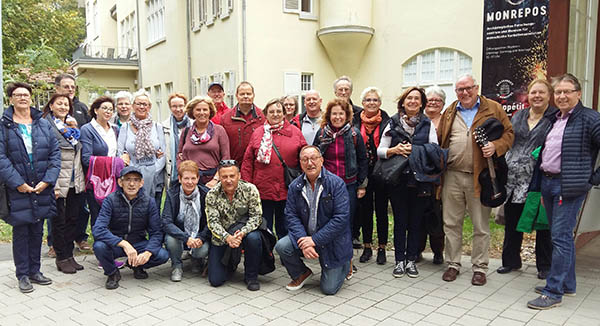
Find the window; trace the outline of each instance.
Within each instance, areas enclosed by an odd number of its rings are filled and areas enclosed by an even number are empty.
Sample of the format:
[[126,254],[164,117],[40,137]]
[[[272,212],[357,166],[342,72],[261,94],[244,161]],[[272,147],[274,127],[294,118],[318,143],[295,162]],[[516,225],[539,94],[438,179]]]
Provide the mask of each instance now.
[[301,76],[301,91],[304,92],[308,91],[312,89],[313,89],[312,84],[312,79],[313,75],[311,74],[304,74],[304,72]]
[[135,19],[135,12],[133,12],[122,20],[120,25],[121,41],[120,45],[119,52],[120,57],[130,59],[137,51],[137,29],[136,27],[137,23]]
[[235,73],[232,71],[228,71],[224,73],[224,78],[223,85],[225,89],[225,94],[226,98],[225,100],[226,104],[230,107],[233,107],[235,104],[235,98],[236,84]]
[[584,105],[589,106],[593,106],[594,86],[594,69],[597,61],[594,66],[596,43],[596,27],[598,23],[598,1],[588,0],[573,0],[570,2],[569,23],[569,41],[567,59],[567,72],[573,73],[579,79],[582,89],[582,96],[581,100]]
[[287,97],[287,95],[298,96],[299,105],[302,111],[304,110],[304,96],[307,91],[314,89],[313,84],[313,73],[285,72],[284,73],[284,93]]
[[314,5],[313,0],[283,0],[283,12],[290,13],[295,13],[299,14],[301,18],[310,18],[315,19],[314,12]]
[[94,36],[98,36],[99,35],[98,16],[98,5],[97,1],[93,1],[92,16],[93,14],[92,18],[93,34]]
[[191,30],[196,31],[200,29],[200,27],[206,23],[207,0],[190,0],[190,4]]
[[233,1],[235,0],[223,0],[224,2],[224,6],[221,7],[221,9],[220,18],[223,19],[227,18],[233,10]]
[[154,88],[154,101],[156,106],[156,110],[158,113],[158,118],[157,116],[158,121],[161,121],[162,101],[161,85],[155,85]]
[[173,88],[173,83],[171,82],[167,82],[169,83],[165,83],[165,87],[166,95],[169,96],[174,93]]
[[220,0],[212,0],[212,14],[213,20],[217,20],[215,19],[220,15],[221,9],[221,7]]
[[207,95],[207,90],[209,83],[209,77],[207,76],[201,76],[199,80],[199,86],[198,84],[199,89],[198,90],[197,95]]
[[426,87],[433,85],[439,85],[446,93],[446,103],[450,103],[456,99],[456,96],[453,87],[454,82],[459,75],[472,72],[472,58],[461,52],[455,50],[442,48],[425,51],[413,57],[403,64],[403,87],[417,86]]
[[147,19],[148,39],[148,43],[156,42],[165,37],[164,22],[164,13],[165,9],[164,0],[148,0],[146,3]]

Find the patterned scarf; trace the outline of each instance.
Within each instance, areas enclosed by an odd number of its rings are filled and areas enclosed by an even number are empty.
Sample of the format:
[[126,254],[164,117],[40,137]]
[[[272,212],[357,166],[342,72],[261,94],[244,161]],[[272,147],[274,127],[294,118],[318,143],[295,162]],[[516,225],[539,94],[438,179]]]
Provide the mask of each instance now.
[[265,164],[269,164],[270,162],[272,150],[271,150],[273,142],[272,134],[274,131],[278,131],[282,129],[284,125],[284,120],[274,125],[270,125],[267,121],[264,124],[264,131],[258,151],[256,159],[257,161]]
[[[57,128],[64,138],[73,146],[77,145],[78,141],[80,137],[80,133],[79,129],[67,127],[67,126],[62,120],[57,118],[52,114],[52,117],[55,124]],[[65,121],[71,119],[75,119],[69,115],[67,115],[65,119]]]
[[201,134],[197,131],[195,124],[193,128],[192,129],[192,134],[190,137],[191,142],[195,145],[199,145],[207,142],[210,141],[214,134],[214,123],[210,120],[205,131]]
[[321,144],[323,145],[327,145],[331,143],[335,140],[335,138],[339,136],[343,136],[347,131],[351,129],[351,125],[347,122],[342,128],[336,131],[334,131],[332,125],[328,124],[323,128],[323,132],[321,136]]
[[421,119],[421,114],[419,113],[414,116],[409,118],[408,116],[402,108],[399,112],[400,120],[402,127],[408,134],[412,136],[414,134],[415,128],[419,123]]
[[375,146],[379,146],[379,132],[377,132],[382,120],[381,111],[382,110],[378,110],[377,114],[371,117],[367,117],[366,110],[364,110],[360,113],[361,123],[361,132],[363,139],[367,144],[368,140],[368,135],[372,135],[374,139]]
[[137,130],[135,141],[135,154],[137,159],[142,159],[140,158],[156,155],[152,141],[150,138],[153,122],[150,113],[146,119],[139,120],[133,113],[130,118],[130,122]]
[[184,230],[188,236],[192,238],[196,238],[199,229],[201,204],[200,201],[199,190],[196,186],[194,190],[190,195],[186,195],[181,185],[180,187],[180,208],[178,217],[178,220],[184,222]]

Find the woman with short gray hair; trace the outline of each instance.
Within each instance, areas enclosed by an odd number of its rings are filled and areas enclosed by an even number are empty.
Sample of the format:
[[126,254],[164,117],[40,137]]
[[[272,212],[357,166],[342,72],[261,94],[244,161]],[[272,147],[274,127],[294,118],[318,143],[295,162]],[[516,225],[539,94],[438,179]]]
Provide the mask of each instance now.
[[133,97],[131,93],[127,91],[120,91],[115,95],[116,107],[116,113],[113,117],[112,122],[120,128],[123,124],[128,123],[131,112],[132,106],[132,101]]

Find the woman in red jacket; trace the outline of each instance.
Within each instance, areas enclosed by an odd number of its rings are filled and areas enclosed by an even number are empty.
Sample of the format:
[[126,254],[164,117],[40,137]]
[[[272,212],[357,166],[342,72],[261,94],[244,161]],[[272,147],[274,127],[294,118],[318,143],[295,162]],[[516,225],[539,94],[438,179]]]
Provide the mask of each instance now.
[[264,111],[266,118],[265,124],[253,132],[242,163],[241,178],[256,185],[260,193],[262,205],[263,216],[266,220],[269,229],[273,230],[273,215],[275,215],[275,226],[278,239],[287,235],[287,223],[285,218],[284,211],[287,195],[287,188],[284,181],[284,170],[280,159],[273,148],[275,145],[287,167],[296,168],[300,165],[298,160],[300,149],[307,144],[300,130],[291,125],[284,117],[284,109],[279,99],[273,99],[266,104]]

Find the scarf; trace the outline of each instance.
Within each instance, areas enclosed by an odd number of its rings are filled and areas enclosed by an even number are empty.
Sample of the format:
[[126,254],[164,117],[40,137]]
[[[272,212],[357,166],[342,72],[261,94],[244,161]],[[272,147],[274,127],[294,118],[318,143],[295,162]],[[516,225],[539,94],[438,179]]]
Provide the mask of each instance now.
[[[67,127],[67,125],[61,120],[57,118],[52,114],[53,121],[55,124],[57,128],[64,138],[73,146],[77,145],[78,141],[80,137],[80,133],[79,129]],[[69,115],[67,115],[65,120],[71,119],[75,119]]]
[[402,108],[399,112],[400,120],[402,127],[408,134],[412,136],[414,134],[415,128],[419,123],[421,119],[421,114],[419,113],[411,118],[409,118],[406,114]]
[[[171,114],[171,124],[172,136],[170,140],[171,144],[171,162],[175,162],[177,161],[176,157],[178,149],[179,141],[179,129],[189,126],[189,118],[186,114],[183,119],[178,122]],[[171,178],[173,180],[177,179],[177,171],[176,164],[172,164]]]
[[214,123],[211,121],[209,121],[206,130],[201,134],[198,132],[195,125],[192,129],[192,133],[190,137],[191,142],[195,145],[198,145],[206,143],[211,140],[214,134]]
[[196,238],[199,229],[201,204],[200,201],[199,189],[196,186],[194,190],[190,195],[186,195],[181,185],[180,187],[180,208],[179,213],[177,219],[184,222],[184,230],[187,235],[192,238]]
[[130,120],[131,124],[137,129],[137,133],[135,135],[135,155],[137,159],[142,159],[140,158],[156,155],[152,141],[150,137],[153,124],[150,113],[147,118],[140,121],[135,115],[131,115]]
[[381,114],[381,109],[375,115],[371,117],[367,117],[365,109],[360,113],[361,123],[361,134],[366,145],[368,142],[368,135],[372,135],[376,147],[380,146],[379,145],[380,138],[379,134],[379,130],[382,119]]
[[321,143],[322,145],[326,145],[330,144],[334,141],[336,137],[341,136],[343,136],[347,131],[351,129],[350,123],[346,123],[342,128],[336,131],[334,131],[332,126],[328,123],[323,129],[323,131],[321,137]]
[[271,125],[267,122],[264,123],[264,131],[258,151],[256,159],[257,161],[268,165],[270,162],[272,151],[271,149],[273,144],[273,139],[272,134],[274,131],[278,131],[282,129],[284,125],[284,120],[274,125]]

